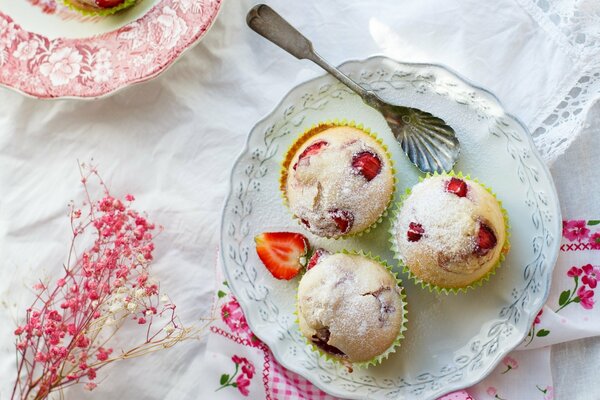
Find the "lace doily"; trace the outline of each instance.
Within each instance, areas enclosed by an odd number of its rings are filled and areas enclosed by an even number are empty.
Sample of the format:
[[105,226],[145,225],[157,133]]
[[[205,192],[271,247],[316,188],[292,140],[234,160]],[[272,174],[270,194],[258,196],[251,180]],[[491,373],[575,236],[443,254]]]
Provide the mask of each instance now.
[[551,163],[567,149],[582,129],[588,111],[595,101],[600,99],[600,1],[596,0],[516,0],[533,17],[542,28],[546,30],[560,47],[572,56],[577,66],[569,79],[565,79],[566,85],[558,88],[559,100],[547,110],[542,110],[531,127],[534,141],[546,162]]

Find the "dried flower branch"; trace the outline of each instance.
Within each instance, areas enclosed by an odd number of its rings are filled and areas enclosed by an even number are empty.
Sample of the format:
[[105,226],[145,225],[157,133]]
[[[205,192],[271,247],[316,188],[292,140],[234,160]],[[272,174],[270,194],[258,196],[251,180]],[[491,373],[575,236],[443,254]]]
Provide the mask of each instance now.
[[[86,389],[95,389],[97,370],[116,361],[140,356],[169,347],[192,337],[193,330],[182,326],[176,314],[176,307],[166,295],[159,295],[159,283],[150,276],[149,269],[153,257],[155,232],[161,231],[131,207],[134,197],[128,194],[123,201],[112,196],[94,167],[82,164],[80,168],[83,186],[87,200],[83,204],[88,215],[71,203],[69,207],[69,215],[73,234],[68,259],[60,278],[48,283],[41,281],[34,286],[36,299],[27,310],[24,323],[15,329],[18,371],[11,399],[44,399],[51,393],[76,384],[84,384]],[[115,351],[111,344],[125,321],[135,321],[143,332],[143,340],[128,350]],[[99,201],[93,201],[87,184],[91,177],[97,181],[105,196]],[[77,255],[76,247],[82,243],[86,250]]]

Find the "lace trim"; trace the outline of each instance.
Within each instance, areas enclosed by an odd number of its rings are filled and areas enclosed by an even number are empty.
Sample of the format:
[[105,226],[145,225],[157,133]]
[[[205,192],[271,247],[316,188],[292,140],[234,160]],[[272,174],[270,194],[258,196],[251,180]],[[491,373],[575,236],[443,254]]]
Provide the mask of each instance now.
[[541,110],[531,125],[534,142],[547,162],[551,163],[567,149],[581,131],[586,118],[587,112],[600,96],[600,1],[596,0],[516,0],[520,5],[552,38],[563,51],[575,60],[576,68],[568,79],[563,80],[557,92],[563,98],[558,103]]

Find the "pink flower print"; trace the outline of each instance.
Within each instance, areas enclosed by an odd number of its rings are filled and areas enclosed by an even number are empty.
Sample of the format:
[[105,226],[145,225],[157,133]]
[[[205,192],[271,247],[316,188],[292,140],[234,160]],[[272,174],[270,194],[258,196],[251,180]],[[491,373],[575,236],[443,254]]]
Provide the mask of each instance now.
[[536,387],[543,395],[544,395],[543,400],[553,400],[554,398],[554,391],[553,386],[546,386],[545,389],[541,389],[537,384]]
[[[193,5],[193,0],[181,0],[179,1],[173,5],[175,9],[178,9],[184,12],[188,12]],[[197,6],[193,7],[199,10],[194,10],[194,12],[202,12],[202,8]]]
[[508,356],[504,358],[502,362],[506,366],[506,370],[505,370],[501,373],[504,374],[508,372],[512,369],[516,369],[518,368],[518,364],[517,360],[509,356]]
[[235,355],[231,357],[235,365],[235,370],[232,375],[225,373],[220,376],[220,387],[215,390],[218,391],[228,387],[237,388],[240,393],[244,396],[249,396],[249,387],[251,383],[251,380],[255,373],[254,365],[246,358]]
[[38,6],[42,11],[43,12],[47,14],[54,14],[56,11],[57,5],[55,0],[29,0],[30,3],[35,6]]
[[534,319],[534,324],[538,325],[541,321],[541,317],[543,313],[543,308],[541,309],[540,310],[536,316],[535,321]]
[[590,236],[589,241],[590,244],[592,249],[600,249],[600,232],[595,232]]
[[242,372],[250,379],[254,376],[255,372],[255,370],[254,365],[253,365],[249,362],[247,362],[242,365]]
[[92,76],[95,82],[108,82],[112,76],[113,72],[112,65],[108,62],[96,62],[93,67],[92,72]]
[[233,355],[235,356],[232,356],[232,360],[234,363],[239,365],[240,364],[246,359],[237,355]]
[[163,14],[150,22],[148,27],[151,40],[154,46],[170,49],[174,48],[182,35],[185,34],[188,28],[184,20],[178,16],[176,11],[166,5],[162,10]]
[[232,357],[232,361],[237,365],[241,366],[242,373],[244,374],[250,379],[254,376],[255,370],[255,369],[252,363],[247,359],[246,358],[235,355]]
[[494,387],[488,387],[486,391],[487,394],[495,399],[500,400],[505,400],[497,394],[498,392],[496,388]]
[[14,53],[15,57],[23,61],[27,61],[33,58],[36,54],[39,47],[39,42],[35,40],[24,41],[19,43]]
[[575,266],[573,266],[567,271],[567,275],[570,277],[576,277],[574,276],[580,277],[583,272],[583,270],[582,269]]
[[242,332],[249,333],[250,331],[245,317],[239,304],[235,298],[233,299],[223,305],[221,309],[221,313],[222,319],[227,325],[234,333]]
[[563,236],[570,241],[581,241],[589,236],[590,230],[586,228],[586,220],[571,220],[569,221],[563,221]]
[[65,47],[51,54],[47,62],[40,65],[40,72],[45,76],[49,77],[53,85],[58,86],[65,85],[80,74],[80,64],[82,60],[82,56],[78,51],[68,47]]
[[244,396],[248,396],[249,394],[249,390],[248,388],[251,382],[250,380],[245,377],[246,376],[242,374],[240,375],[239,375],[236,381],[237,387],[240,393]]
[[[8,59],[8,52],[4,45],[0,42],[0,66],[4,65]],[[4,68],[2,71],[3,75],[4,74],[6,70]]]
[[593,298],[594,292],[591,290],[587,290],[586,286],[582,286],[577,290],[577,294],[580,301],[580,303],[584,309],[592,309],[594,305],[594,301]]
[[0,19],[0,43],[4,42],[6,44],[10,46],[14,40],[17,36],[18,31],[16,26],[14,22],[9,22],[4,19]]
[[94,61],[97,63],[110,62],[111,60],[112,53],[108,50],[104,48],[102,48],[97,51],[94,55]]
[[594,267],[590,264],[588,264],[584,266],[583,265],[582,269],[585,274],[582,279],[582,283],[589,286],[591,289],[596,288],[597,284],[597,279],[600,278],[600,268],[596,267]]

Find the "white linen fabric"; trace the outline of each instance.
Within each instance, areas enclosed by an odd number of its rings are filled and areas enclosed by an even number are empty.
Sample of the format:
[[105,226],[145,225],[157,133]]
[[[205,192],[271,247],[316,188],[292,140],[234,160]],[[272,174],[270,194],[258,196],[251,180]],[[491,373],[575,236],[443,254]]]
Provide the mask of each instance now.
[[[70,238],[66,206],[69,199],[82,200],[77,162],[92,158],[115,195],[135,194],[137,208],[147,212],[150,219],[166,228],[158,239],[154,271],[164,291],[170,294],[186,324],[202,325],[201,319],[210,315],[221,210],[227,190],[230,169],[253,124],[273,108],[292,86],[320,73],[318,68],[297,60],[263,40],[245,26],[245,14],[254,1],[225,1],[220,16],[206,38],[159,78],[121,91],[101,101],[36,101],[4,89],[0,90],[0,255],[0,399],[9,398],[15,371],[13,329],[33,297],[28,289],[38,278],[58,272],[65,258]],[[382,53],[403,61],[442,63],[498,95],[508,111],[526,123],[556,178],[565,217],[599,218],[598,181],[593,170],[599,159],[589,146],[597,143],[599,107],[592,107],[600,92],[598,17],[600,13],[599,1],[500,0],[492,2],[472,0],[423,0],[416,2],[350,0],[290,2],[275,0],[268,2],[313,40],[318,51],[334,63]],[[85,398],[196,399],[203,384],[205,339],[188,342],[147,358],[123,362],[101,372],[99,387]],[[592,378],[600,365],[598,343],[585,342],[585,356],[579,347],[563,347],[551,357],[557,399],[599,399],[600,394]],[[532,358],[522,361],[521,378],[527,381],[527,364],[539,380],[550,381],[547,355],[542,347]],[[516,382],[511,385],[512,400],[542,398],[547,394],[534,396]],[[564,164],[560,157],[582,130],[587,134],[576,142],[577,151]],[[83,398],[81,388],[67,392],[67,398]],[[474,392],[486,399],[487,386]],[[577,368],[587,363],[586,375]],[[577,349],[577,359],[568,358]],[[581,383],[575,390],[569,382]]]

